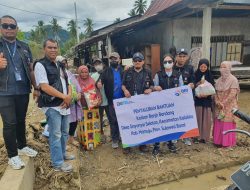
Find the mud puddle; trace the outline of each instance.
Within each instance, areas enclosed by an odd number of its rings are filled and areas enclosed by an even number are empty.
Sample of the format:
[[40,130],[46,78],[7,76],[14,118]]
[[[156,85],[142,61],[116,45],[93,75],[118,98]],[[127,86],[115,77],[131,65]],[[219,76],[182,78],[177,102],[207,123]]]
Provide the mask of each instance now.
[[240,168],[240,164],[239,166],[236,166],[216,171],[204,174],[194,177],[192,177],[169,183],[146,188],[148,190],[223,190],[232,183],[230,177],[234,172]]

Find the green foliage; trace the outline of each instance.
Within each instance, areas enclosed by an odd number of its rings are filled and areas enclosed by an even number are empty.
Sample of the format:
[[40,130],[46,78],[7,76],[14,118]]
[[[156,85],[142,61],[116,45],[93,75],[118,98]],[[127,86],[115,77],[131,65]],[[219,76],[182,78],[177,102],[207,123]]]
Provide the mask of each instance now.
[[91,18],[87,18],[84,20],[85,34],[86,36],[90,36],[90,35],[93,30],[93,28],[94,24],[92,19]]
[[33,41],[30,41],[29,44],[30,50],[31,48],[32,55],[34,60],[37,59],[42,58],[44,55],[43,49],[42,45],[37,43]]
[[137,14],[134,8],[133,9],[132,8],[128,14],[130,17],[136,16]]
[[65,43],[64,44],[61,48],[61,53],[62,55],[66,55],[70,57],[71,55],[72,57],[73,52],[72,47],[74,47],[77,43],[75,38],[72,38]]
[[76,22],[74,20],[70,20],[67,25],[68,27],[68,31],[69,33],[71,38],[76,38],[77,33],[76,26]]
[[136,14],[141,15],[143,15],[147,8],[147,0],[136,0],[134,4],[134,9],[136,13]]
[[59,42],[60,41],[59,34],[58,36],[59,30],[63,27],[59,26],[58,22],[57,24],[57,19],[55,18],[53,18],[50,22],[51,24],[54,37],[55,40]]
[[121,19],[120,18],[116,18],[114,22],[115,23],[117,23],[121,21]]
[[22,40],[20,41],[24,41],[25,40],[25,36],[24,32],[23,32],[20,30],[18,30],[17,35],[17,39]]

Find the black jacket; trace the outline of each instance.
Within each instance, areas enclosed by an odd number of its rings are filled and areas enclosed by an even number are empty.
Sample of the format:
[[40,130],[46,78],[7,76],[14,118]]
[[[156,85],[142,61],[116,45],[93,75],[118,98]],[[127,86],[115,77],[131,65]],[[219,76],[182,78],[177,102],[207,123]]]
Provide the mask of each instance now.
[[171,76],[169,78],[168,76],[165,72],[164,70],[162,71],[157,72],[157,73],[159,80],[159,85],[163,90],[177,87],[179,86],[179,80],[180,74],[176,71],[175,70],[173,71]]
[[185,85],[189,85],[187,84],[191,83],[195,84],[195,79],[193,66],[191,65],[186,64],[182,67],[178,67],[177,65],[174,65],[173,70],[177,72],[181,75],[182,75],[183,80],[184,84]]
[[[103,86],[104,84],[104,89],[108,102],[109,105],[112,105],[113,103],[114,86],[114,77],[113,72],[111,67],[109,67],[105,69],[102,73],[100,78],[102,82]],[[121,75],[121,79],[122,81],[123,71],[121,67],[119,67],[120,75]]]
[[[135,93],[139,94],[143,94],[145,90],[150,88],[150,87],[154,86],[154,84],[152,78],[151,71],[147,69],[143,68],[140,72],[143,72],[139,74],[142,76],[139,81],[135,81],[139,79],[135,76],[137,75],[137,77],[139,73],[137,73],[134,69],[134,67],[130,67],[126,72],[124,72],[123,80],[123,84],[130,93],[132,96],[136,94]],[[137,84],[141,86],[139,86],[135,85]]]
[[[30,49],[27,44],[18,40],[16,40],[17,49],[17,53],[19,53],[20,57],[21,57],[23,66],[25,70],[26,75],[29,81],[29,84],[26,85],[29,85],[31,89],[31,85],[30,68],[31,67],[29,67],[32,62],[31,52]],[[6,92],[8,88],[7,85],[8,78],[10,73],[8,71],[9,67],[7,66],[12,63],[8,55],[8,51],[4,42],[2,38],[0,38],[0,52],[3,52],[4,56],[7,60],[8,63],[6,68],[4,69],[0,69],[0,91],[2,91]]]

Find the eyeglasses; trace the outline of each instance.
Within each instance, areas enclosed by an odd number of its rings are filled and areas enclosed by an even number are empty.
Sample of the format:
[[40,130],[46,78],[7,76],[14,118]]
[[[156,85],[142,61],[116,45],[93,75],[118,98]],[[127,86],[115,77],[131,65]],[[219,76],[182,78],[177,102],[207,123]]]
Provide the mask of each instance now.
[[17,25],[13,24],[11,24],[3,23],[2,25],[1,23],[1,28],[6,29],[8,29],[13,30],[17,28]]
[[166,63],[172,64],[174,62],[171,60],[166,61],[162,62],[165,64],[168,64]]
[[133,59],[133,62],[142,62],[144,60],[140,59]]

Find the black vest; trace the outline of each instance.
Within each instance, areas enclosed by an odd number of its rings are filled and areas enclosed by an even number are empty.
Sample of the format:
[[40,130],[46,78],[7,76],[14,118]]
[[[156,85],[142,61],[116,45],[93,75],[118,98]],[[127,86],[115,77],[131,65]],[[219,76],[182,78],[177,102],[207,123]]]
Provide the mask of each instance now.
[[[63,89],[62,84],[60,78],[60,68],[62,68],[64,75],[66,83],[67,88],[68,86],[68,78],[65,69],[60,62],[56,63],[58,64],[58,68],[55,63],[52,62],[47,58],[46,57],[34,63],[34,67],[37,62],[40,62],[44,67],[46,71],[48,80],[49,81],[49,85],[53,87],[60,92],[63,93]],[[52,98],[53,100],[49,102],[44,100],[42,97],[44,95],[49,96],[51,95],[47,95],[44,91],[40,90],[41,95],[39,96],[38,101],[38,107],[55,107],[61,105],[61,104],[63,101],[63,100],[57,97],[54,97]]]
[[[128,69],[125,74],[124,78],[126,85],[125,85],[127,90],[129,91],[131,95],[132,95],[136,94],[134,92],[136,91],[135,88],[134,69],[134,67],[132,67]],[[148,70],[144,68],[142,70],[143,74],[142,87],[143,91],[150,88],[151,82],[151,72]]]
[[177,72],[173,70],[172,74],[169,78],[168,75],[164,72],[166,71],[161,71],[157,72],[157,74],[159,78],[159,85],[163,90],[177,87],[179,86],[179,76],[181,76],[177,73],[179,72]]

